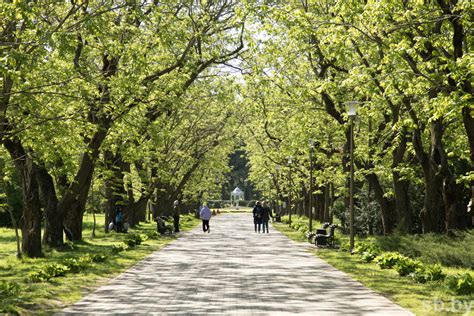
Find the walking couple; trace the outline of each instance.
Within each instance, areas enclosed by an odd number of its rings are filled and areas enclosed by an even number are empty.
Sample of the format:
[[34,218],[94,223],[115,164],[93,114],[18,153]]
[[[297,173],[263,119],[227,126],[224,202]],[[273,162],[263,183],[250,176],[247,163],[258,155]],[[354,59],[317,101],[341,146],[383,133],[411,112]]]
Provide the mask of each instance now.
[[270,226],[268,224],[270,217],[273,218],[272,212],[269,206],[267,201],[264,201],[263,204],[259,201],[257,201],[255,206],[253,210],[254,228],[256,232],[260,233],[261,229],[262,226],[263,228],[263,233],[269,233],[268,227]]

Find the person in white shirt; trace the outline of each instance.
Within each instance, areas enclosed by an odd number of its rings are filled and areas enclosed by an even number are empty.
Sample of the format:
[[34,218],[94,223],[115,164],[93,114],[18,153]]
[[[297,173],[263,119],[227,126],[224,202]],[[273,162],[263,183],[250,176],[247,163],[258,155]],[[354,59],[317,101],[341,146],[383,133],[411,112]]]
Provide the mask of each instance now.
[[202,220],[203,232],[206,232],[210,233],[210,228],[209,223],[211,216],[211,211],[207,205],[205,205],[201,208],[200,213],[200,217]]

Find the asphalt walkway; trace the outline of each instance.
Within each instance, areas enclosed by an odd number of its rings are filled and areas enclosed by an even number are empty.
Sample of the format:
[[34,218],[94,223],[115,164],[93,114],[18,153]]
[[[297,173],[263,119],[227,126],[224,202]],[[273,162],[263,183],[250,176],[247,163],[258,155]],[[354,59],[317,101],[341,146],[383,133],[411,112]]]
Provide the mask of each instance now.
[[260,315],[300,314],[317,315],[410,315],[412,314],[382,296],[371,291],[305,250],[309,245],[296,243],[270,227],[270,234],[257,234],[253,232],[253,224],[250,214],[222,214],[211,219],[211,234],[203,233],[200,227],[184,234],[175,241],[161,250],[151,255],[130,269],[75,304],[64,310],[61,314],[145,314],[220,315],[224,314],[241,315],[255,314]]

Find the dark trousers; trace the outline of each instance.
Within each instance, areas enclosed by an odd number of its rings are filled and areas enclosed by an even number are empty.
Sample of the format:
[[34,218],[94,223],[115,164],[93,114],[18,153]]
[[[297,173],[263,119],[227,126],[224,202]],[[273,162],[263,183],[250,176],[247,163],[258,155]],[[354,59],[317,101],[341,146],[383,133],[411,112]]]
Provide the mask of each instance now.
[[116,232],[122,232],[123,228],[123,223],[121,222],[116,222]]
[[258,232],[260,232],[261,228],[261,223],[262,223],[261,219],[255,218],[254,219],[254,228],[256,233],[258,228]]
[[264,219],[262,220],[263,232],[264,234],[265,232],[265,228],[266,230],[266,232],[269,233],[268,227],[270,226],[268,224],[269,220],[267,219],[268,220]]
[[209,231],[209,220],[204,220],[203,218],[202,223],[203,230],[204,232]]
[[175,232],[179,232],[179,224],[180,216],[178,213],[177,215],[173,215],[174,230]]

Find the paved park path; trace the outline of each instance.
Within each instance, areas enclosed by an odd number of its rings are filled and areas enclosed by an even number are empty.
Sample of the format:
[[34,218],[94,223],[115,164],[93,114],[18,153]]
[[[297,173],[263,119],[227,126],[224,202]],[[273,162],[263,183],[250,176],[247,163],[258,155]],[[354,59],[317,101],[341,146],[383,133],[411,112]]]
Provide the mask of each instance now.
[[240,214],[223,214],[211,219],[211,234],[203,233],[200,227],[185,233],[178,239],[161,250],[154,253],[133,267],[61,313],[128,314],[152,314],[219,315],[223,314],[242,315],[256,314],[261,315],[299,314],[320,315],[412,315],[410,313],[382,296],[374,293],[310,253],[306,250],[309,245],[295,243],[271,227],[269,234],[254,234],[251,214]]

